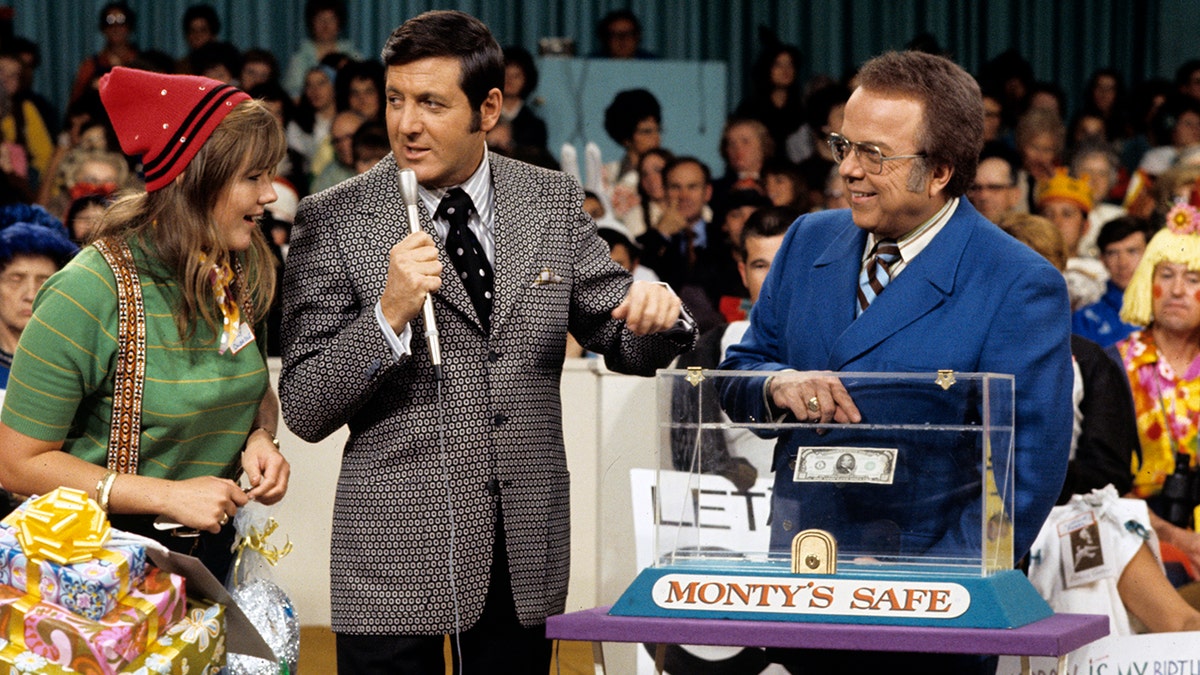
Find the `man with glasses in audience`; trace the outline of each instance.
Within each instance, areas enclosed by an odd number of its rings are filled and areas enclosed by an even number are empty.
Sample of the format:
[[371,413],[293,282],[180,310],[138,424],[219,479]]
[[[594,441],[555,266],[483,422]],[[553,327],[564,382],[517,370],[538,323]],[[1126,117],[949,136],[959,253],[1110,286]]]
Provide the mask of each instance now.
[[997,224],[1002,216],[1015,210],[1022,197],[1018,183],[1020,162],[1016,154],[1001,142],[988,142],[983,147],[973,183],[969,187],[967,195],[971,203],[985,218]]
[[[940,369],[1015,375],[1015,474],[1014,559],[1025,555],[1058,495],[1067,466],[1070,437],[1072,368],[1069,346],[1069,303],[1062,277],[1049,263],[990,223],[963,197],[973,180],[982,143],[983,108],[979,87],[971,76],[946,58],[918,52],[891,52],[866,62],[856,78],[858,86],[846,103],[843,125],[829,140],[851,203],[850,209],[805,214],[790,229],[767,277],[744,340],[730,347],[722,369],[765,371],[770,377],[744,380],[722,392],[724,407],[735,420],[793,419],[816,424],[872,422],[887,419],[936,420],[949,414],[936,402],[898,396],[855,400],[832,372],[925,372],[932,380]],[[793,466],[801,441],[817,446],[825,436],[797,427],[782,436],[775,448],[771,546],[783,551],[800,530],[816,526],[881,554],[924,555],[980,550],[980,492],[965,496],[963,486],[981,481],[978,466],[960,466],[952,452],[923,447],[897,457],[897,479],[892,486],[795,482]],[[878,672],[969,673],[993,671],[994,657],[807,651],[778,658],[804,672]]]

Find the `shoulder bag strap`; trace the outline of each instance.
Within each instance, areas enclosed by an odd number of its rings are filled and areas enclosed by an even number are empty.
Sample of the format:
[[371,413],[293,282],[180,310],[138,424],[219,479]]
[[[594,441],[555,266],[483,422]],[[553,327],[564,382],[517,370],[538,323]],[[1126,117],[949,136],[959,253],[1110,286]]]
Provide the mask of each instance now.
[[108,468],[119,473],[137,473],[139,460],[140,430],[145,373],[146,337],[145,311],[140,280],[130,247],[122,240],[111,237],[94,242],[94,246],[101,253],[113,272],[116,280],[118,300],[118,351],[114,379],[113,404],[107,461]]

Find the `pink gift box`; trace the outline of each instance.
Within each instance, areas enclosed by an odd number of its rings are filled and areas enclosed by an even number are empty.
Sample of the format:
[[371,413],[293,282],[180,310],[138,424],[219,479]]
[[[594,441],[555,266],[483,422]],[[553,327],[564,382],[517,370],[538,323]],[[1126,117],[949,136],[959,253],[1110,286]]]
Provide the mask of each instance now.
[[[149,643],[162,635],[185,614],[186,598],[183,578],[151,567],[144,581],[129,592],[112,611],[98,621],[87,619],[48,602],[39,602],[22,613],[19,602],[25,595],[10,587],[0,585],[0,633],[10,641],[0,656],[11,657],[26,651],[44,657],[47,661],[79,671],[115,675],[144,651]],[[14,628],[23,629],[24,650],[13,638]]]

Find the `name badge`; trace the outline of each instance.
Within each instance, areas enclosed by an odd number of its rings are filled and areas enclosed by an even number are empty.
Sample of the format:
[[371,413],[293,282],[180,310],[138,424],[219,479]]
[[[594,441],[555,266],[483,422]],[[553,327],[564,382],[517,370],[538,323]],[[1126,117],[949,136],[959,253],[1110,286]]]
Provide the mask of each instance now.
[[230,347],[231,353],[236,354],[248,344],[254,341],[255,337],[252,330],[246,322],[242,322],[235,338]]

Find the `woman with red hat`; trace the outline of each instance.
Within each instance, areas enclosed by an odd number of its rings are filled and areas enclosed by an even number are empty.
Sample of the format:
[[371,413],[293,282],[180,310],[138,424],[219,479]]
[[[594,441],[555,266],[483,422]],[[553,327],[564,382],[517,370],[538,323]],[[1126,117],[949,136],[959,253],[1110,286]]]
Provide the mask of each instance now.
[[262,328],[275,283],[275,267],[257,221],[275,198],[273,172],[285,152],[285,138],[270,111],[238,89],[215,80],[115,68],[100,81],[100,94],[125,153],[141,158],[147,191],[119,196],[105,214],[92,243],[47,283],[35,302],[33,320],[18,347],[0,426],[0,476],[9,491],[34,495],[62,485],[84,490],[111,513],[114,527],[154,536],[171,547],[198,555],[220,579],[229,565],[233,514],[250,500],[273,504],[286,493],[290,466],[278,450],[276,398],[269,384]]

